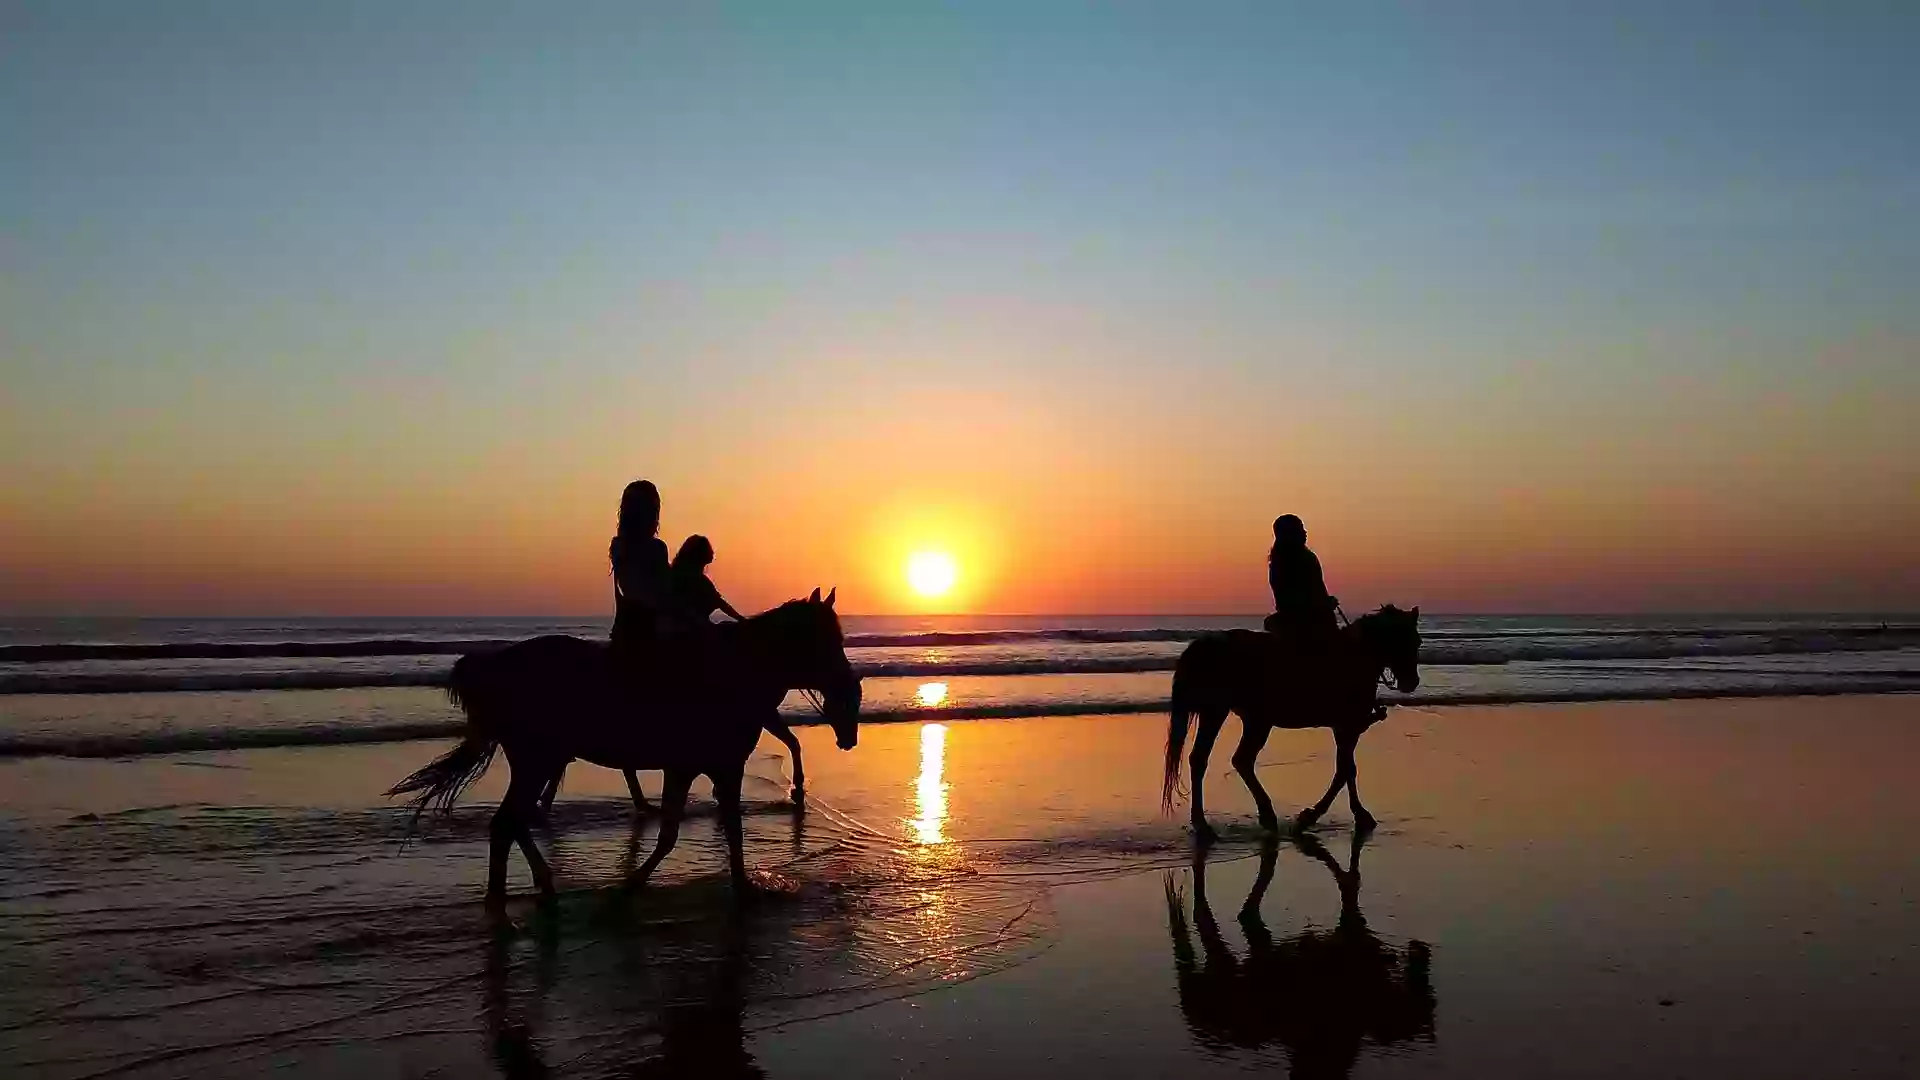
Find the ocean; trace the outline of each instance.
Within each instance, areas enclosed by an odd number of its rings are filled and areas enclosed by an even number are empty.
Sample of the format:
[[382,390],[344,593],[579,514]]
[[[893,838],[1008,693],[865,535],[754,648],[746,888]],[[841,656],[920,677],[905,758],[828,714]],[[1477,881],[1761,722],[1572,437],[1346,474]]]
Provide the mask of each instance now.
[[[457,655],[546,633],[604,637],[605,617],[574,618],[20,619],[0,621],[0,755],[117,756],[248,747],[379,742],[444,735],[457,730],[457,716],[431,688],[440,686]],[[1391,701],[1407,706],[1899,692],[1920,689],[1920,615],[1424,616],[1423,689]],[[1165,707],[1172,669],[1185,643],[1206,630],[1259,625],[1252,616],[847,616],[843,620],[853,661],[865,679],[866,722],[1154,712]],[[787,705],[797,721],[811,716],[797,698]]]
[[[557,903],[537,905],[516,854],[505,921],[482,909],[489,818],[511,771],[499,761],[450,814],[417,823],[382,792],[445,749],[458,717],[437,687],[456,653],[546,632],[600,633],[601,619],[16,620],[0,625],[0,1074],[61,1080],[475,1076],[969,1077],[985,1074],[1227,1077],[1283,1068],[1298,1076],[1917,1075],[1920,1047],[1908,1014],[1920,986],[1920,802],[1910,779],[1920,744],[1920,619],[1909,617],[1438,617],[1428,617],[1423,686],[1360,742],[1359,779],[1380,827],[1356,833],[1343,799],[1315,833],[1264,836],[1225,753],[1215,754],[1207,809],[1223,840],[1200,846],[1159,797],[1170,667],[1193,634],[1253,618],[845,618],[871,722],[847,753],[819,726],[802,728],[810,797],[794,806],[786,750],[767,736],[748,765],[745,858],[766,894],[744,908],[730,891],[711,792],[699,784],[677,849],[642,893],[620,885],[658,838],[658,817],[636,815],[617,772],[577,765],[537,837],[560,881]],[[1256,773],[1287,814],[1317,798],[1334,770],[1327,731],[1277,731]]]

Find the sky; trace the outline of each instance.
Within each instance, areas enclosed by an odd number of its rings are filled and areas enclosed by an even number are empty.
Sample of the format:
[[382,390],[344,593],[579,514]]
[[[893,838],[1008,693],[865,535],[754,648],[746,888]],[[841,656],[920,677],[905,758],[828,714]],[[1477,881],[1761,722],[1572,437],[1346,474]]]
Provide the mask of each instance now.
[[[621,486],[644,475],[665,493],[664,536],[710,535],[716,584],[743,609],[837,584],[843,611],[1061,613],[1260,612],[1272,517],[1296,512],[1349,609],[1389,601],[1454,611],[1920,610],[1920,64],[1920,7],[1903,3],[1001,4],[0,3],[0,613],[297,614],[591,613],[610,609],[606,547]],[[946,597],[916,597],[903,566],[925,550],[952,555],[959,579]]]

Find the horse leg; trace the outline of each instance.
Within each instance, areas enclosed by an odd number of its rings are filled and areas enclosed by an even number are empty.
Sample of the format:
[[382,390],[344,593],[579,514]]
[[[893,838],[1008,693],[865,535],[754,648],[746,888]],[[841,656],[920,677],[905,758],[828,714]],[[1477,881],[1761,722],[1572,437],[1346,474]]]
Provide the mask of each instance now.
[[[517,816],[518,829],[515,839],[528,863],[534,883],[543,900],[552,900],[556,894],[553,875],[549,866],[537,846],[528,825],[537,808],[532,801]],[[530,790],[537,793],[542,789],[536,784],[530,785]],[[557,780],[548,785],[549,790],[557,786]],[[510,782],[509,798],[513,797],[512,786]]]
[[803,760],[799,740],[789,725],[776,717],[767,721],[763,727],[786,747],[791,757],[793,781],[789,793],[790,799],[797,807],[805,803],[805,781]]
[[[527,828],[528,819],[547,780],[547,773],[530,767],[532,763],[523,761],[520,767],[513,769],[508,789],[489,824],[490,856],[486,900],[489,906],[498,907],[505,903],[507,860],[509,851]],[[536,865],[535,875],[537,884],[545,863],[534,864],[534,858],[529,858],[530,865]],[[542,891],[550,889],[550,881]]]
[[1225,721],[1226,709],[1210,710],[1200,713],[1199,722],[1189,760],[1191,787],[1191,824],[1196,837],[1204,842],[1212,842],[1218,835],[1207,821],[1204,813],[1203,796],[1204,779],[1212,747]]
[[1355,827],[1362,834],[1375,828],[1378,821],[1363,807],[1357,792],[1357,764],[1354,756],[1360,734],[1356,731],[1351,737],[1338,743],[1339,770],[1346,776],[1346,787]]
[[661,800],[662,818],[661,830],[654,849],[638,870],[628,877],[627,887],[635,889],[642,887],[676,843],[690,787],[694,774],[678,770],[666,771]]
[[1297,829],[1311,828],[1326,812],[1341,789],[1350,783],[1353,760],[1352,745],[1358,734],[1350,734],[1335,728],[1337,757],[1335,774],[1327,790],[1314,806],[1302,811],[1296,818],[1295,825]]
[[645,796],[644,791],[638,779],[636,770],[626,769],[623,773],[636,813],[644,815],[651,812],[653,808]]
[[1243,714],[1242,719],[1243,733],[1241,741],[1232,758],[1232,763],[1254,798],[1262,827],[1271,834],[1278,834],[1280,826],[1274,808],[1257,775],[1255,764],[1272,728],[1264,719],[1249,719]]
[[753,889],[746,871],[743,847],[743,819],[741,803],[742,774],[736,771],[714,780],[714,792],[718,805],[728,848],[729,867],[732,884],[738,896],[746,897]]
[[537,801],[537,810],[540,816],[544,817],[550,814],[551,807],[557,796],[566,770],[566,765],[562,764],[542,791]]

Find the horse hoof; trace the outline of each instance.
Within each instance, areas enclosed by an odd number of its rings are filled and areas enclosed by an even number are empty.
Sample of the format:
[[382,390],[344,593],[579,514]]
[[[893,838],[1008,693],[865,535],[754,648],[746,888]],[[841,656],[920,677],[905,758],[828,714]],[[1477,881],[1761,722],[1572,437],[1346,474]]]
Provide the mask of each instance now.
[[1218,832],[1205,821],[1193,823],[1193,831],[1196,841],[1203,845],[1212,844],[1220,838]]
[[1363,832],[1370,832],[1376,828],[1378,823],[1376,818],[1369,813],[1363,811],[1355,816],[1354,826],[1357,831]]
[[1317,823],[1321,815],[1313,810],[1309,809],[1303,811],[1295,818],[1294,827],[1296,831],[1303,831],[1313,828]]
[[806,801],[806,793],[803,788],[796,786],[789,789],[789,800],[794,806],[799,807],[804,806]]
[[483,903],[484,910],[491,915],[503,915],[507,907],[507,897],[504,891],[499,892],[489,891],[485,896]]
[[1261,820],[1261,829],[1271,837],[1277,837],[1283,831],[1277,818],[1267,818]]

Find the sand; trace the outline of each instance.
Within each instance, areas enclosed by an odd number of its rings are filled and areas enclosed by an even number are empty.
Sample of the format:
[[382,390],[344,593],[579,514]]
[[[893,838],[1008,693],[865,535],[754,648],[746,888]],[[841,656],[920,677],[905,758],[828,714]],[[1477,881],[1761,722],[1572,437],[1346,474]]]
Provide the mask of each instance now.
[[[652,841],[652,824],[632,825],[617,774],[576,768],[546,842],[566,892],[555,910],[518,899],[505,926],[480,911],[486,808],[477,801],[401,848],[401,820],[376,793],[438,750],[434,743],[244,751],[105,761],[34,759],[0,763],[0,1073],[38,1076],[177,1076],[764,1075],[768,1076],[1201,1075],[1284,1068],[1299,1076],[1920,1075],[1920,1034],[1908,1018],[1920,981],[1920,799],[1911,781],[1920,735],[1920,696],[1402,709],[1360,745],[1361,789],[1382,826],[1359,844],[1340,804],[1315,836],[1263,844],[1222,754],[1208,799],[1226,839],[1203,857],[1157,803],[1162,717],[1078,717],[866,727],[858,750],[838,753],[825,730],[804,732],[813,797],[804,816],[783,805],[778,758],[756,760],[747,855],[775,896],[741,911],[722,880],[718,829],[696,819],[658,886],[634,898],[613,887]],[[1301,806],[1325,788],[1331,757],[1326,733],[1279,733],[1269,744],[1260,773],[1282,807]],[[500,790],[502,766],[475,795]]]

